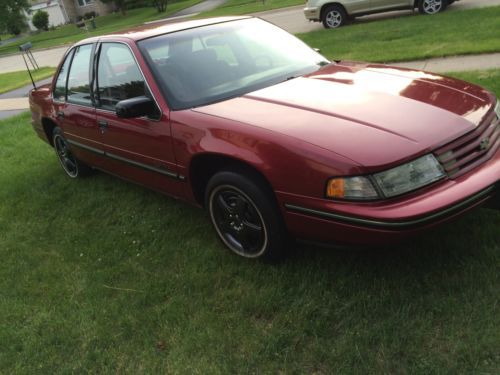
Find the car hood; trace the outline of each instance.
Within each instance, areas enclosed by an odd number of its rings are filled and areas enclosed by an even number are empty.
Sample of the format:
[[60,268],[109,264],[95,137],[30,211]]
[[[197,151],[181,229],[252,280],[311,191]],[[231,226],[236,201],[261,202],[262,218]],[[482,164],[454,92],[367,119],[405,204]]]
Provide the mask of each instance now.
[[394,163],[406,161],[446,143],[473,129],[480,123],[492,106],[494,99],[490,93],[477,86],[461,81],[424,72],[381,65],[373,65],[347,62],[329,65],[312,74],[294,79],[226,101],[194,109],[205,114],[222,117],[266,129],[299,139],[348,158],[372,170],[379,170]]

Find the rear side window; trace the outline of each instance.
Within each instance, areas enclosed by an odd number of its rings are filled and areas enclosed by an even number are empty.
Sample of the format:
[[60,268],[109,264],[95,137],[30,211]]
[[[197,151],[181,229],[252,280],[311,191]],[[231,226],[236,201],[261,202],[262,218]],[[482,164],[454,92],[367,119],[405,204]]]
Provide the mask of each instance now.
[[69,64],[70,66],[72,55],[73,57],[74,50],[70,50],[72,51],[67,55],[65,60],[60,70],[56,81],[54,90],[53,95],[54,99],[58,101],[66,101],[66,87],[68,72]]
[[67,86],[68,88],[67,97],[67,101],[71,103],[83,105],[92,105],[90,90],[90,63],[93,45],[91,44],[79,46],[75,50],[73,60],[71,64],[69,74]]
[[137,64],[130,50],[126,45],[118,43],[103,43],[99,57],[97,78],[98,92],[98,103],[101,108],[110,110],[114,110],[117,103],[122,100],[146,95],[145,82]]

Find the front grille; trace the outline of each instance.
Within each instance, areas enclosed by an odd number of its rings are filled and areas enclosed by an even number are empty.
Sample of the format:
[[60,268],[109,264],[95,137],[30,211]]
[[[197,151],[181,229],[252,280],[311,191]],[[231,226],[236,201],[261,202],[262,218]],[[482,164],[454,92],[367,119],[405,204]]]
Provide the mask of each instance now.
[[500,119],[494,114],[472,131],[450,143],[434,151],[434,154],[450,178],[455,178],[464,174],[483,163],[493,156],[500,146]]

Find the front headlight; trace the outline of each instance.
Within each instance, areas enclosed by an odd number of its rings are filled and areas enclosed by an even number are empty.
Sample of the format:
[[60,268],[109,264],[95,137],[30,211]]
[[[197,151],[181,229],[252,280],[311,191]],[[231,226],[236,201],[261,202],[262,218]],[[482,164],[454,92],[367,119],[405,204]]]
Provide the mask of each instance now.
[[327,183],[326,194],[327,198],[353,200],[373,200],[383,198],[388,198],[400,195],[430,184],[446,176],[444,171],[440,164],[432,154],[431,153],[403,165],[369,176],[342,177],[332,178]]
[[408,163],[374,175],[375,180],[385,196],[390,197],[396,196],[419,188],[445,177],[445,172],[439,163],[431,153]]

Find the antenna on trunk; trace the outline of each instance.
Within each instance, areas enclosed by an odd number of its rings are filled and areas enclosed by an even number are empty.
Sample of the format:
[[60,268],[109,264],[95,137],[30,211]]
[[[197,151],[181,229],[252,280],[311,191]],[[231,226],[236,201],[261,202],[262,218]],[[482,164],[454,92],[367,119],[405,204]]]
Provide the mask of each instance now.
[[35,90],[37,89],[29,67],[28,62],[29,61],[34,70],[40,69],[31,51],[32,45],[31,41],[26,43],[19,46],[19,50],[22,52],[22,56],[25,64],[32,83]]

